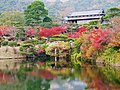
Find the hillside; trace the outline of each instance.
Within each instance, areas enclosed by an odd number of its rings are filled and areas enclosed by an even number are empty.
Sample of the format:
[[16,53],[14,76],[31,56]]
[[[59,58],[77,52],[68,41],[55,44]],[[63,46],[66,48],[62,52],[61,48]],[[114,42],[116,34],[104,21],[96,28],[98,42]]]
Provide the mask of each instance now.
[[61,2],[61,0],[57,0],[54,2],[49,2],[48,4],[48,0],[46,3],[45,1],[47,0],[44,0],[44,1],[46,5],[48,9],[49,7],[49,11],[50,15],[55,15],[64,16],[69,13],[73,11],[89,10],[94,9],[105,9],[105,10],[112,7],[120,7],[120,0],[69,0],[65,2]]
[[32,2],[33,1],[35,0],[0,0],[0,13],[4,11],[9,11],[13,10],[18,11],[23,11],[26,7],[26,6]]
[[[45,4],[49,11],[49,13],[52,17],[53,16],[59,17],[64,16],[73,11],[89,10],[94,9],[107,9],[111,7],[120,7],[120,0],[42,0]],[[4,11],[9,11],[14,10],[19,11],[23,11],[26,7],[28,5],[35,0],[0,0],[0,13],[2,13]]]

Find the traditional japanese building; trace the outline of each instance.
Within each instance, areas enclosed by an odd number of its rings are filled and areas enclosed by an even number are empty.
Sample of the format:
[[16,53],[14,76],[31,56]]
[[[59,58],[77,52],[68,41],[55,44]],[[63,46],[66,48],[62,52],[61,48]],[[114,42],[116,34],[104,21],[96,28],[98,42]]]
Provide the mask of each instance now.
[[65,23],[69,23],[70,22],[74,23],[83,24],[87,23],[93,20],[97,20],[103,17],[105,14],[104,10],[91,10],[89,11],[83,11],[77,12],[73,12],[65,17],[63,21]]

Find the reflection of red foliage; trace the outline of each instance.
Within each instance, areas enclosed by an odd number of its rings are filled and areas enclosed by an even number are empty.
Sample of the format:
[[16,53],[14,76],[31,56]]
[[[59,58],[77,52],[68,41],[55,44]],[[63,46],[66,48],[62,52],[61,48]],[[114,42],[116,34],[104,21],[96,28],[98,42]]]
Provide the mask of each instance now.
[[38,65],[44,65],[46,63],[44,62],[38,61]]
[[45,78],[46,79],[50,79],[58,77],[57,76],[52,74],[50,71],[46,70],[42,70],[40,73],[41,77]]
[[46,79],[51,79],[56,78],[58,77],[50,72],[51,71],[46,70],[42,70],[40,71],[37,70],[33,71],[30,75],[39,77],[37,76],[39,76]]
[[0,73],[0,83],[9,83],[14,82],[15,77],[14,79],[13,76],[2,72],[1,72]]
[[92,84],[91,82],[90,87],[95,89],[96,90],[107,90],[107,87],[106,86],[100,78],[96,77],[97,78],[93,79]]

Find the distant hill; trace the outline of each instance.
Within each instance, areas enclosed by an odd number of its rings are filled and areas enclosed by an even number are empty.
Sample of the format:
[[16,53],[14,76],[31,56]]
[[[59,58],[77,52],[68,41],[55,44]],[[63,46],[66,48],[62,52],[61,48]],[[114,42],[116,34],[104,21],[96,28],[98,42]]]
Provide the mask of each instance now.
[[6,11],[16,10],[17,11],[23,11],[26,7],[26,6],[32,2],[33,1],[35,0],[0,0],[0,13]]
[[108,8],[115,7],[119,7],[120,9],[120,0],[68,0],[65,2],[61,2],[61,0],[56,0],[55,2],[51,2],[47,3],[49,2],[45,0],[42,0],[45,2],[46,6],[49,10],[50,15],[64,16],[69,13],[75,11],[89,10],[96,9],[103,9],[107,10]]
[[[49,14],[52,16],[61,17],[66,15],[71,12],[76,11],[86,10],[97,9],[107,9],[113,7],[120,7],[120,0],[63,0],[67,2],[62,2],[62,0],[40,0],[44,2],[49,11]],[[0,13],[2,13],[4,11],[9,11],[13,10],[20,11],[22,12],[26,7],[28,5],[32,2],[36,0],[0,0]]]

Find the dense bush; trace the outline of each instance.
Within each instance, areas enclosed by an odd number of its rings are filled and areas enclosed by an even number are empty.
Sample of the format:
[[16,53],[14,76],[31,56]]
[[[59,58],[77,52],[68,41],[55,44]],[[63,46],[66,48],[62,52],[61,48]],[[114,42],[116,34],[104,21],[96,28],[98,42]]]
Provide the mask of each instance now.
[[2,41],[1,44],[3,46],[7,46],[8,45],[8,41]]
[[21,52],[19,53],[24,54],[33,54],[36,49],[33,44],[28,43],[26,44],[21,44],[20,49]]
[[8,44],[9,46],[14,47],[12,46],[17,46],[18,45],[16,41],[9,41]]
[[113,63],[113,65],[119,62],[120,62],[120,50],[119,52],[120,46],[119,48],[117,47],[109,47],[105,49],[105,50],[101,55],[101,56],[105,61],[105,63],[110,64],[112,65]]
[[33,40],[35,39],[29,39],[31,40],[27,40],[23,43],[28,44],[26,43],[37,44],[41,44],[45,43],[46,40],[45,39],[37,40],[39,39]]
[[68,40],[68,36],[67,36],[63,34],[58,34],[60,35],[56,35],[50,38],[50,41],[67,41]]
[[31,39],[32,40],[27,40],[26,43],[38,44],[39,44],[39,40],[35,40]]
[[74,65],[81,65],[84,60],[83,61],[82,54],[80,49],[80,45],[81,46],[83,42],[83,38],[78,38],[74,39],[74,46],[71,53],[71,61],[73,64]]
[[[70,44],[67,42],[56,42],[58,43],[53,43],[51,44],[45,49],[46,53],[47,54],[52,56],[56,56],[63,57],[69,54],[70,52],[69,53],[70,48]],[[56,48],[56,52],[55,54],[55,50]]]
[[115,68],[108,66],[104,67],[106,68],[102,68],[100,69],[101,73],[103,73],[104,76],[110,81],[115,84],[118,84],[119,86],[120,82],[120,72],[119,68]]

